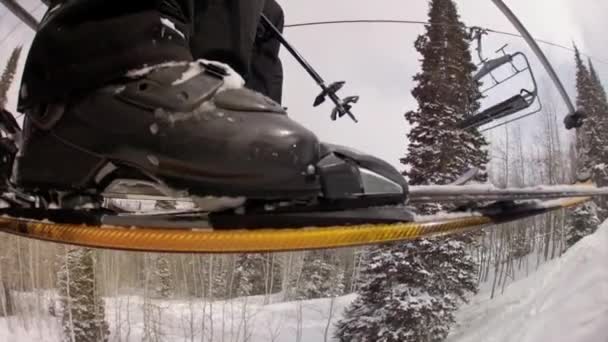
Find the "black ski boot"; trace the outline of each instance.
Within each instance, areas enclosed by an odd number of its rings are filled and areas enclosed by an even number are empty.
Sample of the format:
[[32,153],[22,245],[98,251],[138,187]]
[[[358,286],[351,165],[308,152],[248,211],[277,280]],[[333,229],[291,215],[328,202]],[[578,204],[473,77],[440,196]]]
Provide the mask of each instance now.
[[289,197],[315,194],[320,191],[319,183],[315,181],[315,164],[319,159],[320,148],[315,135],[287,117],[281,107],[266,97],[242,87],[242,79],[225,67],[200,62],[172,64],[145,70],[124,83],[108,86],[66,103],[50,105],[36,113],[28,112],[23,146],[17,161],[17,182],[25,188],[95,189],[106,182],[114,171],[129,169],[153,180],[158,177],[172,187],[210,195],[265,197]]
[[227,66],[210,62],[198,61],[189,63],[171,63],[132,73],[127,81],[105,87],[64,103],[56,103],[27,113],[23,143],[16,162],[15,182],[28,191],[51,189],[79,193],[101,192],[116,179],[139,179],[166,185],[170,188],[201,196],[226,196],[265,200],[321,199],[344,203],[347,207],[404,202],[408,186],[402,176],[387,163],[345,148],[320,143],[314,134],[288,117],[282,107],[265,96],[242,87],[242,79]]
[[[117,188],[143,192],[151,185],[168,197],[228,197],[229,207],[240,206],[247,199],[247,207],[265,208],[305,203],[306,211],[316,206],[321,209],[361,207],[404,202],[407,191],[405,181],[395,169],[380,160],[339,147],[321,144],[314,134],[289,118],[281,106],[267,97],[246,88],[239,73],[248,77],[253,43],[264,1],[238,0],[207,6],[206,2],[181,0],[133,1],[82,0],[65,2],[51,8],[43,18],[28,54],[20,91],[19,110],[26,114],[22,143],[15,162],[12,183],[27,193],[39,193],[63,207],[80,207],[88,197],[106,196]],[[204,61],[199,57],[220,60],[230,65]]]

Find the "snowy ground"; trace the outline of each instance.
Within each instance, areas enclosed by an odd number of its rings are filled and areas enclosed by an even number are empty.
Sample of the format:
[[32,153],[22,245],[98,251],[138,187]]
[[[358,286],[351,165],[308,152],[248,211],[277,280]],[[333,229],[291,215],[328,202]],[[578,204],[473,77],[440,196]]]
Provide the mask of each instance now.
[[[504,293],[491,300],[487,286],[458,313],[457,324],[448,338],[450,342],[484,341],[489,342],[567,341],[582,342],[608,342],[608,221],[594,234],[584,239],[559,258],[542,265],[538,270],[508,286]],[[141,341],[146,340],[173,341],[219,341],[226,342],[247,341],[251,342],[272,341],[332,341],[333,324],[345,308],[355,297],[350,295],[331,300],[327,299],[290,303],[275,303],[279,298],[252,297],[213,302],[172,300],[144,302],[140,296],[124,296],[107,299],[106,312],[111,331],[110,341]],[[47,307],[48,293],[38,296],[20,297],[20,311],[32,314],[0,319],[0,341],[18,341],[60,342],[59,321],[45,310],[35,309]],[[149,313],[144,320],[144,308]],[[149,338],[145,340],[147,326]]]
[[[217,301],[212,303],[199,301],[153,301],[146,305],[140,297],[126,296],[109,299],[106,306],[106,315],[111,331],[110,341],[168,341],[219,341],[226,342],[247,341],[251,342],[272,341],[276,342],[309,341],[332,341],[333,326],[346,305],[353,301],[354,295],[337,298],[333,301],[326,299],[284,303],[264,304],[264,297],[255,297],[241,298],[230,301]],[[57,342],[61,341],[61,333],[58,319],[45,313],[32,314],[25,322],[22,318],[0,319],[0,341],[24,341]],[[148,338],[145,338],[144,309],[148,310]]]
[[534,341],[571,342],[608,342],[608,220],[600,227],[596,233],[583,239],[561,257],[542,265],[540,269],[529,276],[512,284],[506,289],[504,294],[492,300],[487,292],[478,294],[468,305],[460,310],[457,318],[458,326],[453,329],[447,341],[454,342],[485,341],[490,342],[530,342]]

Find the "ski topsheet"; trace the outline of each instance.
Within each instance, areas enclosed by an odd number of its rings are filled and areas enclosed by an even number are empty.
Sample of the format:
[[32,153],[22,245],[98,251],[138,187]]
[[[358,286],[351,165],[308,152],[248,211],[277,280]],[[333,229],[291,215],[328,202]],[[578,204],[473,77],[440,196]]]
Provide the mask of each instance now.
[[257,229],[220,229],[206,228],[199,224],[193,224],[196,228],[188,227],[188,221],[181,221],[179,229],[148,227],[150,226],[107,225],[64,223],[5,216],[0,216],[0,231],[41,240],[99,248],[139,251],[191,253],[222,253],[271,252],[344,247],[409,240],[417,238],[459,233],[482,228],[488,225],[509,222],[559,209],[578,205],[589,200],[588,196],[541,201],[493,205],[474,211],[428,216],[417,216],[410,222],[378,224],[363,224],[277,229],[273,227]]

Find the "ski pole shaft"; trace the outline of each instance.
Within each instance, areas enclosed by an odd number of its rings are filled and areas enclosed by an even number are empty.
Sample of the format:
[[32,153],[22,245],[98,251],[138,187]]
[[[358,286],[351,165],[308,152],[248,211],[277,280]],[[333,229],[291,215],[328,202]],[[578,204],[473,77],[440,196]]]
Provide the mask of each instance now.
[[326,88],[324,80],[322,78],[314,69],[294,47],[286,40],[282,34],[272,22],[263,14],[261,14],[261,18],[266,27],[270,29],[274,35],[279,41],[290,53],[315,81],[325,90]]
[[18,3],[14,0],[0,0],[0,4],[1,3],[10,11],[22,21],[35,31],[37,31],[39,23],[31,14]]

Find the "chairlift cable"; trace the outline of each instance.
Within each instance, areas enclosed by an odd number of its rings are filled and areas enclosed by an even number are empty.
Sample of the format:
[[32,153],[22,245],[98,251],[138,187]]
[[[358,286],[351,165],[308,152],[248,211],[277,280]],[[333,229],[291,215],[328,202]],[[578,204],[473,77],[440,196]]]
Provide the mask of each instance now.
[[[346,24],[358,24],[362,23],[366,24],[402,24],[425,25],[429,25],[433,23],[427,21],[407,20],[377,19],[355,19],[353,20],[340,20],[322,21],[304,22],[284,25],[285,28],[295,28],[311,26]],[[525,38],[521,35],[516,33],[498,30],[486,27],[472,26],[467,26],[463,26],[468,29],[478,27],[491,33],[520,38]],[[542,39],[533,38],[539,43],[574,52],[574,49],[561,44]],[[582,52],[581,54],[600,63],[608,65],[608,61]],[[461,25],[455,24],[445,24],[443,23],[438,25],[452,26],[456,27]]]

